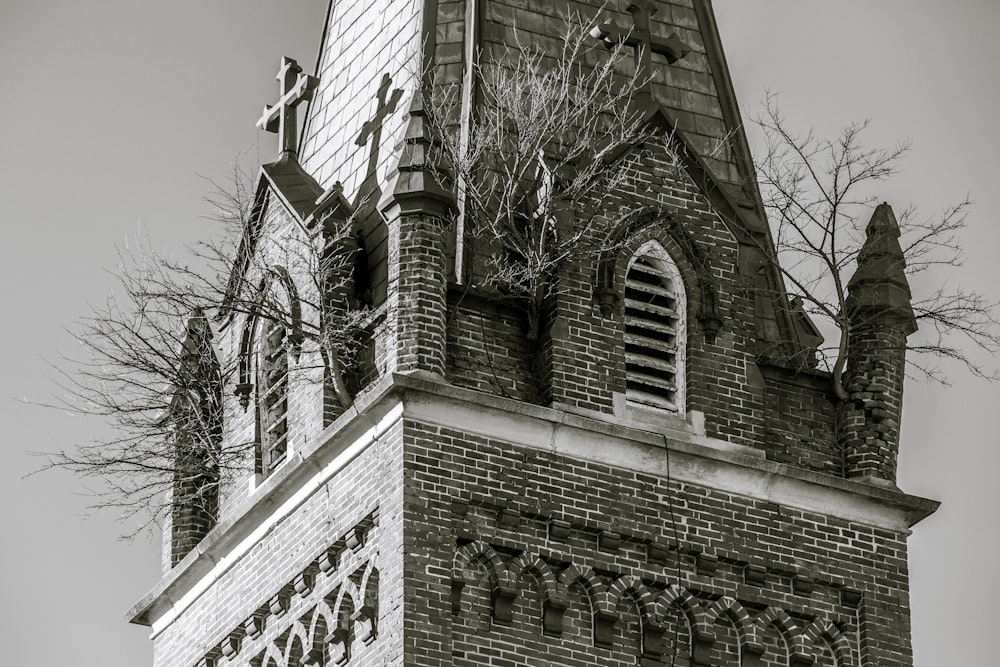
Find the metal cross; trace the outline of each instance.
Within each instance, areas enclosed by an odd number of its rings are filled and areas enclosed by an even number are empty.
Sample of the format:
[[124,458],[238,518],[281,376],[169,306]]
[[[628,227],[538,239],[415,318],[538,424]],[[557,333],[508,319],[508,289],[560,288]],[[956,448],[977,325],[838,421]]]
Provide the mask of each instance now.
[[385,73],[378,88],[377,96],[378,102],[375,115],[363,124],[355,145],[362,146],[366,144],[369,137],[381,129],[382,123],[386,116],[394,111],[403,93],[402,89],[394,89],[387,102],[386,97],[391,86],[392,80],[388,73]]
[[297,117],[296,106],[302,102],[311,100],[319,82],[318,78],[304,74],[301,68],[294,59],[283,57],[276,79],[279,83],[280,97],[274,106],[266,105],[263,114],[256,124],[260,128],[279,135],[280,154],[292,154],[296,153],[297,135],[296,119]]
[[692,48],[683,42],[674,33],[665,39],[655,38],[650,31],[650,18],[657,10],[656,6],[648,0],[638,0],[628,5],[627,9],[633,16],[634,28],[630,30],[619,28],[614,21],[598,25],[591,32],[591,36],[600,40],[610,49],[620,45],[632,46],[635,54],[637,75],[642,91],[651,94],[652,52],[664,56],[669,65],[686,56]]

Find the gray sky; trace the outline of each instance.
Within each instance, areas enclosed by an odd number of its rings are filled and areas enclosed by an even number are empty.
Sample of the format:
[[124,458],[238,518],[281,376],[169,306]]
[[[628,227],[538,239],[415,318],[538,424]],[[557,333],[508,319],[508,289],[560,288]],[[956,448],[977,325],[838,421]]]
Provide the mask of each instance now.
[[[121,615],[156,583],[159,571],[158,544],[116,542],[122,528],[110,514],[81,519],[88,502],[77,479],[60,472],[20,479],[38,463],[24,452],[53,450],[95,427],[68,415],[23,405],[16,398],[44,399],[52,389],[47,361],[74,352],[75,342],[63,330],[109,292],[115,244],[125,242],[142,224],[159,246],[178,250],[204,227],[206,177],[223,178],[236,154],[272,156],[275,139],[253,128],[262,106],[276,98],[275,72],[281,55],[293,57],[313,71],[326,0],[231,0],[154,2],[150,0],[14,0],[0,5],[0,144],[6,153],[0,171],[4,325],[1,331],[0,413],[9,460],[0,469],[0,587],[6,597],[0,616],[0,663],[120,667],[152,664],[146,629],[127,625]],[[995,30],[1000,24],[1000,3],[990,1],[860,0],[820,3],[797,0],[716,0],[716,11],[743,113],[755,112],[766,87],[781,93],[782,105],[792,123],[830,133],[849,121],[871,118],[870,142],[884,144],[908,138],[914,143],[903,173],[886,186],[883,197],[898,210],[913,201],[929,214],[970,193],[976,203],[965,238],[969,262],[951,277],[930,276],[920,290],[947,279],[1000,295],[1000,269],[993,255],[1000,242],[994,211],[1000,210],[1000,138],[995,121],[1000,95],[992,70],[1000,59]],[[899,485],[906,491],[943,500],[939,513],[917,526],[910,541],[914,640],[918,665],[995,663],[993,636],[1000,577],[991,557],[997,545],[994,511],[1000,508],[1000,486],[993,480],[1000,458],[991,411],[1000,408],[1000,388],[953,371],[951,387],[911,383],[907,389]]]

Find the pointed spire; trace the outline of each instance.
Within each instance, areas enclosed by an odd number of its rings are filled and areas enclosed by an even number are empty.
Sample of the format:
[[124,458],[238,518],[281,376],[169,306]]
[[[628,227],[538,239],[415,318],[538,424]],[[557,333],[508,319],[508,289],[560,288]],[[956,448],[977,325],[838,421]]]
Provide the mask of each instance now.
[[402,142],[397,148],[399,152],[398,162],[388,176],[388,183],[379,206],[383,211],[396,203],[408,208],[420,208],[442,215],[454,209],[454,197],[439,181],[442,171],[431,166],[429,153],[432,149],[431,129],[421,93],[416,92],[411,99]]
[[905,274],[905,258],[899,242],[900,231],[892,209],[887,203],[881,203],[875,210],[866,230],[867,238],[858,256],[858,266],[848,285],[847,309],[852,320],[869,320],[874,317],[901,330],[907,335],[916,331],[917,327],[911,304],[911,294]]
[[195,372],[191,367],[196,366],[201,363],[201,357],[206,347],[210,345],[213,338],[213,334],[206,315],[201,307],[197,306],[192,309],[186,324],[186,335],[182,345],[182,362],[189,367],[189,372]]

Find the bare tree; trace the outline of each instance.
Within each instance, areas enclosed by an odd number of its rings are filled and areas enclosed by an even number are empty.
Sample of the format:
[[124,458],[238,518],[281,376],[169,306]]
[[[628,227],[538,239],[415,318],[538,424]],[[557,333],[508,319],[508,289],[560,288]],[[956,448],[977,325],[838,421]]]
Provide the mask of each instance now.
[[120,510],[123,518],[142,519],[130,536],[169,514],[172,503],[187,504],[215,516],[219,488],[229,476],[246,474],[254,464],[254,442],[225,442],[222,436],[224,395],[239,390],[240,367],[249,361],[238,354],[221,354],[211,339],[227,318],[254,318],[260,331],[281,330],[296,372],[308,381],[328,381],[334,399],[345,407],[351,399],[344,385],[343,372],[350,367],[355,349],[355,333],[365,314],[348,294],[354,255],[351,220],[330,218],[311,229],[295,224],[269,243],[253,230],[254,208],[261,203],[249,175],[235,167],[229,184],[214,187],[206,200],[214,209],[215,234],[193,246],[183,259],[155,250],[146,235],[140,235],[133,246],[120,248],[116,288],[103,306],[93,308],[73,334],[82,347],[82,359],[64,358],[56,365],[60,390],[48,406],[101,418],[111,425],[110,434],[53,455],[44,468],[65,468],[100,481],[92,506]]
[[553,39],[562,50],[554,53],[538,45],[522,43],[523,34],[513,30],[513,43],[478,53],[465,86],[435,86],[431,101],[431,119],[439,141],[439,168],[457,181],[462,238],[474,244],[476,263],[464,278],[513,302],[526,313],[528,340],[539,338],[544,303],[558,290],[557,273],[567,264],[593,258],[607,247],[621,221],[607,217],[600,193],[614,192],[631,174],[637,157],[623,149],[655,140],[669,146],[665,133],[645,123],[645,107],[637,101],[644,73],[622,66],[623,44],[605,46],[591,36],[597,24],[572,13],[565,18],[563,32]]
[[[863,141],[868,122],[847,124],[836,138],[817,137],[812,131],[803,134],[791,130],[773,95],[767,96],[764,112],[753,121],[766,138],[766,151],[756,165],[763,201],[773,229],[774,250],[767,249],[805,312],[836,332],[836,344],[819,350],[832,373],[838,398],[847,398],[841,380],[852,329],[852,314],[848,298],[848,279],[854,271],[866,236],[865,226],[877,201],[874,188],[899,172],[901,162],[910,148],[906,142],[889,147],[867,147]],[[908,366],[929,378],[945,381],[933,359],[947,358],[961,361],[974,375],[994,379],[995,373],[972,362],[968,345],[993,353],[1000,347],[1000,340],[994,310],[995,303],[981,293],[961,287],[940,287],[927,296],[915,298],[912,305],[921,335],[908,345]],[[912,205],[898,217],[906,274],[912,276],[933,267],[959,267],[964,259],[958,235],[964,226],[971,202],[967,197],[935,217],[920,218]]]

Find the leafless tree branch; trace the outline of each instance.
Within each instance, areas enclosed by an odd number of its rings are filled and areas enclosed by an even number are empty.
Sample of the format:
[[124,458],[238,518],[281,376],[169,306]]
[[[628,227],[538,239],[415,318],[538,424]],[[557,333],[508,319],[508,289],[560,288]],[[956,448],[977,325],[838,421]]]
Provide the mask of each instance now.
[[[226,394],[232,396],[243,360],[234,350],[221,354],[211,339],[229,321],[253,320],[285,328],[299,347],[295,371],[308,381],[330,381],[341,404],[350,401],[341,374],[352,365],[357,348],[357,332],[368,312],[351,301],[348,286],[354,259],[350,219],[311,231],[300,226],[285,230],[265,246],[252,226],[256,192],[250,176],[235,165],[227,183],[210,183],[212,233],[179,257],[156,250],[147,235],[140,233],[132,244],[120,248],[115,290],[102,305],[93,308],[72,333],[80,345],[79,357],[63,356],[54,363],[58,395],[42,405],[102,419],[111,426],[111,434],[51,455],[41,469],[62,468],[101,482],[93,492],[93,507],[119,510],[123,519],[142,519],[127,538],[167,516],[174,500],[214,513],[219,487],[229,478],[246,474],[254,464],[254,442],[226,442],[221,435]],[[280,284],[283,276],[296,277],[295,304]],[[186,498],[170,498],[182,489]]]
[[[865,226],[877,201],[875,187],[897,174],[911,146],[905,141],[890,147],[868,147],[863,140],[869,122],[847,124],[835,138],[818,137],[814,132],[796,133],[778,107],[776,95],[768,94],[763,112],[753,121],[766,141],[766,151],[756,164],[762,199],[774,232],[776,264],[794,294],[801,299],[807,313],[838,331],[836,345],[819,353],[828,353],[838,396],[847,397],[840,383],[852,326],[847,307],[847,285],[865,238]],[[961,288],[951,291],[941,289],[912,303],[921,332],[915,342],[911,341],[908,360],[913,371],[940,382],[945,377],[927,357],[958,359],[977,376],[995,378],[995,374],[972,363],[961,341],[994,354],[1000,346],[995,310],[996,302],[975,291]],[[959,267],[964,259],[959,237],[972,201],[967,197],[935,217],[920,219],[912,205],[897,218],[908,276],[934,268]]]

